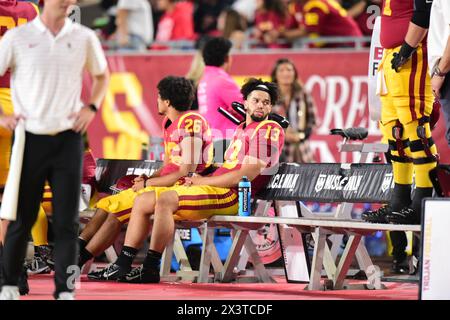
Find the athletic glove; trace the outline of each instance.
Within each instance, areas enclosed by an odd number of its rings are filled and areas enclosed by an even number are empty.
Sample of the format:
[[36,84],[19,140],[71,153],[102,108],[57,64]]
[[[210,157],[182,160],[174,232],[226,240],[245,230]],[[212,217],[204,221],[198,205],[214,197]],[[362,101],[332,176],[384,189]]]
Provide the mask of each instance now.
[[397,72],[399,72],[399,70],[408,60],[416,50],[418,48],[415,48],[411,47],[408,43],[404,42],[403,43],[399,52],[393,54],[393,58],[391,62],[392,69],[396,71]]

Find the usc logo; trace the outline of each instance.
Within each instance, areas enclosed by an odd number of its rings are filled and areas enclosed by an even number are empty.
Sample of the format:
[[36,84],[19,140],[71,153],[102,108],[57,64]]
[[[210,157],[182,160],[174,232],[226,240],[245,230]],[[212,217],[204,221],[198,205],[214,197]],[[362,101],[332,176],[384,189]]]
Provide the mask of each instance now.
[[121,111],[116,109],[116,95],[122,94],[125,95],[127,108],[134,109],[142,105],[143,99],[142,86],[134,73],[111,73],[109,88],[105,98],[101,112],[102,119],[106,129],[110,133],[114,133],[118,134],[117,138],[112,136],[107,136],[103,138],[103,154],[105,158],[118,159],[140,159],[142,144],[149,142],[149,135],[142,129],[140,124],[133,111]]

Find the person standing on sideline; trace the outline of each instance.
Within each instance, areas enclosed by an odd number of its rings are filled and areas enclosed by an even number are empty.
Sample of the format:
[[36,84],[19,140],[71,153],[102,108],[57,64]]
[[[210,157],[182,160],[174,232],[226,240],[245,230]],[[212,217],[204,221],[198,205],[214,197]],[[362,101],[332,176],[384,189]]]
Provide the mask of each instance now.
[[[217,111],[220,106],[241,120],[242,116],[239,115],[232,109],[231,104],[235,101],[243,103],[243,98],[239,87],[229,74],[231,62],[230,50],[232,46],[231,41],[222,37],[216,38],[212,38],[206,42],[202,53],[205,65],[203,75],[199,82],[197,93],[199,109],[199,113],[206,118],[212,130],[212,136],[214,143],[214,162],[219,163],[223,163],[223,155],[227,147],[227,140],[231,139],[237,126]],[[227,138],[227,130],[230,131]]]
[[[7,31],[17,26],[28,22],[34,19],[39,13],[39,9],[34,3],[28,2],[18,2],[14,0],[0,0],[0,40]],[[8,174],[11,154],[12,134],[10,130],[6,130],[0,126],[0,208],[1,205],[3,193]],[[4,115],[13,115],[13,106],[11,97],[10,78],[10,72],[8,71],[2,76],[0,76],[0,118]],[[2,281],[2,271],[1,269],[2,261],[3,242],[9,220],[0,220],[0,286]],[[29,290],[26,280],[26,272],[24,269],[19,282],[20,294],[27,294]],[[42,216],[41,212],[38,217],[46,219],[45,212]]]
[[431,84],[433,95],[440,101],[446,122],[446,139],[450,147],[450,77],[448,73],[450,70],[450,1],[446,0],[434,0],[432,5],[430,21],[430,26],[428,36],[428,47],[429,53],[428,58],[431,76]]
[[[78,237],[78,213],[82,167],[83,145],[82,135],[93,119],[107,89],[109,76],[106,60],[99,41],[93,31],[71,21],[67,16],[70,6],[75,4],[77,0],[45,0],[42,15],[31,22],[7,32],[0,42],[0,76],[11,68],[12,76],[12,96],[15,112],[13,116],[1,116],[0,125],[13,131],[19,122],[23,120],[25,131],[25,140],[22,169],[18,194],[17,219],[9,224],[4,245],[3,260],[4,283],[0,295],[1,300],[19,299],[17,283],[26,251],[28,236],[37,216],[46,179],[53,191],[53,223],[55,239],[54,255],[55,261],[55,288],[54,295],[55,299],[74,300],[74,287],[68,281],[72,273],[69,267],[77,265]],[[94,79],[89,104],[85,105],[81,102],[82,77],[85,66]]]
[[[396,0],[389,1],[385,0],[382,7],[380,40],[384,50],[383,57],[378,70],[379,81],[377,91],[380,96],[382,108],[380,126],[384,139],[388,141],[394,179],[395,184],[390,204],[377,210],[364,212],[362,216],[363,220],[374,223],[413,224],[421,224],[422,199],[432,196],[433,186],[428,173],[436,167],[439,158],[437,148],[432,138],[430,124],[430,117],[433,107],[433,99],[430,77],[428,71],[428,64],[426,39],[430,21],[431,3],[425,0],[405,1]],[[413,177],[415,181],[415,188],[413,196],[411,196]]]

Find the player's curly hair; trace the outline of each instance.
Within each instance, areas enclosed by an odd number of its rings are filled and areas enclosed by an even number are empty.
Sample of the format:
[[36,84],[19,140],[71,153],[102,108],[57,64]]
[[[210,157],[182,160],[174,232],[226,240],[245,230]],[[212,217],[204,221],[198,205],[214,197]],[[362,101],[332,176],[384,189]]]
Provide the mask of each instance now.
[[224,64],[226,59],[229,55],[230,50],[232,46],[231,41],[222,37],[216,37],[210,39],[206,42],[202,51],[202,55],[206,66],[214,66],[219,67]]
[[268,93],[270,97],[271,103],[273,106],[278,100],[278,87],[275,83],[263,81],[262,79],[250,78],[249,78],[242,87],[241,90],[244,100],[247,100],[248,95],[253,91],[255,90],[259,90],[264,91]]
[[160,80],[157,86],[160,95],[163,100],[170,100],[170,105],[180,112],[189,110],[191,107],[194,99],[195,91],[191,81],[183,77],[171,76],[167,76]]

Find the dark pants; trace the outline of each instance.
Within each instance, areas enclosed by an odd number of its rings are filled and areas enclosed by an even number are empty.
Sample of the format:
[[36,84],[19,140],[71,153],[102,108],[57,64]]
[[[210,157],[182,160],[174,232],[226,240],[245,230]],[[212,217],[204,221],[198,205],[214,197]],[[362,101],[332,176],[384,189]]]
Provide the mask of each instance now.
[[441,96],[440,101],[446,124],[446,136],[445,134],[449,147],[450,145],[450,75],[447,75],[443,85],[440,92]]
[[17,220],[9,224],[3,250],[3,258],[4,284],[16,286],[22,267],[26,252],[29,234],[37,216],[46,180],[49,182],[53,196],[52,204],[53,208],[54,257],[55,261],[55,296],[64,291],[73,291],[74,287],[66,282],[73,273],[73,269],[68,266],[77,266],[78,244],[77,240],[79,225],[78,215],[82,164],[82,138],[80,134],[68,130],[53,136],[47,135],[37,135],[27,132],[20,185],[17,214]]
[[398,261],[402,261],[407,258],[406,257],[406,252],[405,252],[407,245],[407,237],[405,232],[401,231],[391,231],[390,234],[392,245],[393,246],[392,253],[394,259]]

